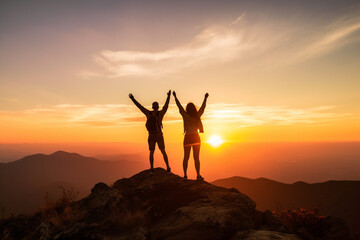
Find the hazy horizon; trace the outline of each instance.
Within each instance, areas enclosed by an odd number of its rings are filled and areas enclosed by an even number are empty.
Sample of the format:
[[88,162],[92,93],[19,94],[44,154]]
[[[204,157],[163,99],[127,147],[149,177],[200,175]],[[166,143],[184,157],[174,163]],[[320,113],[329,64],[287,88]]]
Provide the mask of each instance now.
[[[305,142],[301,143],[225,143],[218,149],[205,142],[202,147],[201,161],[203,174],[207,181],[213,181],[222,178],[237,176],[252,178],[263,177],[286,183],[293,183],[299,181],[304,181],[309,183],[322,182],[330,180],[360,180],[360,142],[348,142],[326,143]],[[113,143],[81,143],[23,144],[0,144],[1,162],[7,162],[5,155],[9,156],[10,161],[18,160],[25,156],[38,153],[49,154],[59,150],[78,153],[85,156],[93,157],[103,160],[125,160],[138,161],[147,166],[148,160],[147,142],[135,144]],[[167,150],[171,167],[176,174],[182,175],[181,163],[183,159],[178,150],[182,148],[181,143],[167,143]],[[165,168],[160,152],[155,150],[155,166]],[[194,178],[193,160],[190,158],[189,173]]]

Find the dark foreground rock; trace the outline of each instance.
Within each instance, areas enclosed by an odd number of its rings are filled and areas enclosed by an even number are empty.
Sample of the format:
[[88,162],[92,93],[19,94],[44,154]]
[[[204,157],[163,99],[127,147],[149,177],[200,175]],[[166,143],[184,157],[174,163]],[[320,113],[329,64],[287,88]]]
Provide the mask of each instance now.
[[[191,180],[185,181],[175,174],[167,175],[165,170],[157,168],[154,175],[150,175],[148,171],[144,171],[129,178],[119,179],[111,188],[103,183],[96,184],[89,196],[62,209],[56,209],[55,214],[40,212],[31,216],[20,216],[1,221],[0,229],[0,238],[7,239],[118,239],[152,240],[159,239],[184,240],[188,239],[205,240],[227,239],[231,240],[246,239],[285,239],[294,240],[303,239],[297,235],[289,233],[286,227],[268,211],[264,212],[255,211],[255,203],[245,195],[234,189],[228,189],[216,186],[208,183]],[[309,235],[308,239],[316,239]]]

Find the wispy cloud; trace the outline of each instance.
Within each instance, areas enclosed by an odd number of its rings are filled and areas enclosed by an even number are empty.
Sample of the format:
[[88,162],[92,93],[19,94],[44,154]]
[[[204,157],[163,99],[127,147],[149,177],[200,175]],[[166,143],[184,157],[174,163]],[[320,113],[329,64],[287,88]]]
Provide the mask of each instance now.
[[119,104],[87,105],[62,104],[60,105],[49,106],[41,105],[36,107],[36,108],[25,110],[20,114],[41,116],[40,120],[50,123],[64,123],[62,124],[71,123],[93,126],[105,126],[128,125],[135,125],[140,121],[139,114],[133,110],[133,106]]
[[302,51],[299,52],[298,56],[297,56],[299,60],[303,60],[307,58],[317,57],[317,56],[325,54],[339,48],[347,43],[351,40],[350,37],[354,34],[360,30],[360,17],[355,17],[348,19],[339,21],[329,26],[328,27],[325,32],[319,35],[315,34],[315,38],[313,37],[313,41],[309,45],[304,47]]
[[337,113],[334,111],[334,106],[321,106],[309,108],[291,108],[283,106],[250,106],[239,104],[216,104],[208,106],[206,120],[210,122],[225,123],[232,123],[238,127],[266,125],[283,125],[306,124],[321,124],[326,122],[341,121],[349,117],[357,117],[353,114],[349,113]]
[[323,26],[319,25],[314,26],[301,19],[294,20],[287,22],[263,22],[251,23],[247,21],[248,13],[243,13],[227,25],[210,26],[204,29],[187,44],[156,52],[144,51],[123,51],[104,50],[94,55],[92,59],[105,70],[102,74],[89,71],[84,71],[79,74],[84,78],[97,77],[101,75],[111,78],[130,76],[161,76],[179,72],[185,69],[192,69],[227,62],[243,60],[242,66],[250,62],[256,62],[256,66],[263,65],[275,66],[295,63],[326,54],[348,43],[352,36],[360,30],[360,19],[357,14],[339,19],[335,19],[327,25]]
[[124,51],[115,51],[105,50],[94,56],[94,60],[108,71],[110,77],[118,77],[136,75],[160,75],[167,74],[179,71],[185,68],[198,67],[212,63],[225,62],[230,61],[238,57],[240,53],[245,51],[253,46],[243,43],[242,36],[231,29],[218,26],[213,26],[204,30],[195,37],[189,44],[160,52],[146,52]]
[[96,72],[86,71],[82,71],[78,73],[78,77],[79,76],[82,78],[87,79],[95,77],[101,76],[101,74]]
[[237,24],[245,17],[246,13],[244,12],[243,14],[238,17],[234,20],[233,19],[232,24],[236,25]]
[[[336,113],[333,106],[321,106],[309,108],[290,108],[282,106],[249,106],[241,104],[209,104],[203,117],[203,122],[208,124],[217,123],[227,124],[237,127],[269,125],[319,124],[327,122],[342,121],[346,118],[359,118],[359,116],[349,113]],[[50,124],[59,124],[63,125],[70,124],[76,124],[85,126],[98,127],[131,126],[144,126],[145,118],[137,108],[132,105],[113,104],[95,105],[84,105],[62,104],[63,105],[44,106],[44,105],[31,109],[20,111],[4,111],[0,112],[1,117],[11,117],[25,121],[29,121]],[[182,121],[182,120],[175,105],[171,105],[163,121],[169,124]]]

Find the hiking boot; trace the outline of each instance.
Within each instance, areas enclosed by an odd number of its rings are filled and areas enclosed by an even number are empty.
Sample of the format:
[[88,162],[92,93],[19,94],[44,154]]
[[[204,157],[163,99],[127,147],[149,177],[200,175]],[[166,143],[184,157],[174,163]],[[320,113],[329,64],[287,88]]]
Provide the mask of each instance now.
[[150,175],[153,175],[154,173],[154,169],[152,167],[150,170]]
[[188,179],[187,175],[184,175],[183,180],[186,180],[184,181],[188,180]]
[[170,175],[171,173],[171,168],[169,166],[166,171],[166,173]]
[[198,175],[197,178],[198,181],[203,181],[205,179],[200,175]]

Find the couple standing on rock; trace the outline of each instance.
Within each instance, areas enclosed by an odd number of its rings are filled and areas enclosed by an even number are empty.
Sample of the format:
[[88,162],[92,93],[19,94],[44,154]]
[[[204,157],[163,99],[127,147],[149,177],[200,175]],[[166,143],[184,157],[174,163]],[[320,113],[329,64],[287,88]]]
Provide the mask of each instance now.
[[[206,106],[206,102],[209,95],[207,92],[205,95],[204,100],[199,110],[197,110],[195,105],[191,102],[187,104],[186,109],[183,108],[176,95],[175,91],[173,91],[173,95],[175,98],[176,104],[183,119],[184,129],[185,134],[183,143],[184,147],[184,157],[183,161],[184,179],[187,180],[187,172],[188,162],[190,155],[191,147],[193,150],[193,154],[197,176],[197,180],[203,180],[203,178],[200,174],[200,162],[199,157],[201,141],[200,139],[199,132],[203,133],[203,126],[201,121],[201,117],[204,112]],[[154,170],[153,166],[155,146],[157,144],[162,154],[167,167],[167,171],[170,175],[171,171],[166,153],[162,129],[162,120],[168,108],[169,102],[170,102],[171,90],[167,94],[167,98],[162,110],[159,111],[159,106],[158,102],[153,102],[152,107],[153,111],[148,110],[135,100],[134,96],[130,92],[129,97],[134,103],[147,117],[146,126],[149,133],[148,142],[150,154],[149,158],[150,160],[150,173],[153,174]]]

